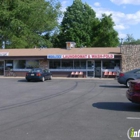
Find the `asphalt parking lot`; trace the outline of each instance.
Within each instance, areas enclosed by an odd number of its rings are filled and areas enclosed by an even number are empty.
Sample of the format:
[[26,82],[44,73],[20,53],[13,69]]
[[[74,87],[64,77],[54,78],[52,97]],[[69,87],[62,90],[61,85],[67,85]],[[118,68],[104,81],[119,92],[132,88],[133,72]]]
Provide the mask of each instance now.
[[22,78],[0,78],[0,140],[127,140],[128,138],[127,134],[128,130],[132,127],[136,130],[140,130],[140,106],[132,103],[126,99],[125,94],[127,88],[123,85],[118,84],[117,81],[113,80],[87,79],[54,79],[43,82],[27,82]]

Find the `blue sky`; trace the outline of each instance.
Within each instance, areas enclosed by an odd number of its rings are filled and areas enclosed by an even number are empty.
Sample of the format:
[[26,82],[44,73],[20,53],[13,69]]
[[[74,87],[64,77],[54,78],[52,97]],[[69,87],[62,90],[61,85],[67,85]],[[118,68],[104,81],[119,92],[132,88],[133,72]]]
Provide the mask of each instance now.
[[[93,9],[96,13],[96,17],[101,18],[101,16],[103,13],[108,14],[106,15],[112,14],[113,22],[114,20],[115,24],[114,28],[119,34],[119,38],[123,38],[124,40],[126,39],[126,35],[129,34],[133,36],[135,40],[136,39],[140,39],[140,0],[82,0],[83,3],[86,3],[93,8]],[[73,1],[74,0],[59,0],[62,6],[62,11],[65,11],[67,7],[72,5]]]

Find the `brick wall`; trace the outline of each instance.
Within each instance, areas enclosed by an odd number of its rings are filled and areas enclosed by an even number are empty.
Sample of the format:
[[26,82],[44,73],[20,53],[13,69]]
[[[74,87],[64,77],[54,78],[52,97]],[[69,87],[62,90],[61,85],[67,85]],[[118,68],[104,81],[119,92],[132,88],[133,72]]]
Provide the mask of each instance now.
[[125,72],[136,68],[140,68],[140,45],[122,45],[121,47],[122,61],[122,68],[121,66],[122,72]]

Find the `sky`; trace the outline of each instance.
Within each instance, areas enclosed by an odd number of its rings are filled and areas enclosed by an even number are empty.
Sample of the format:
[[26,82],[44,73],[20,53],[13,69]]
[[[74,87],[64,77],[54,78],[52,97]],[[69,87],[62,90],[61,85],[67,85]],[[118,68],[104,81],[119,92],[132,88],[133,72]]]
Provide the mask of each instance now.
[[[114,29],[118,32],[119,36],[118,36],[119,38],[124,40],[126,39],[128,34],[132,36],[135,40],[140,39],[140,0],[82,0],[82,3],[87,3],[90,7],[94,8],[93,9],[96,13],[96,17],[101,18],[101,15],[105,13],[106,15],[112,14],[112,18],[115,24]],[[59,0],[59,3],[60,1],[62,7],[61,10],[65,12],[67,7],[72,5],[73,4],[73,0]]]

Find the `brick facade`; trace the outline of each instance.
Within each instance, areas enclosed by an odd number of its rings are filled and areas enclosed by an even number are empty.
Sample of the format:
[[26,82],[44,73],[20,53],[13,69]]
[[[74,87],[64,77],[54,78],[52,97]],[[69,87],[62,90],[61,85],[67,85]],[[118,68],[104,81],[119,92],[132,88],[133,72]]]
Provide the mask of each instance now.
[[120,51],[121,49],[122,59],[122,65],[121,63],[122,67],[121,68],[122,72],[125,72],[136,68],[140,68],[140,45],[122,45]]

